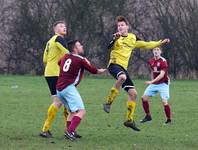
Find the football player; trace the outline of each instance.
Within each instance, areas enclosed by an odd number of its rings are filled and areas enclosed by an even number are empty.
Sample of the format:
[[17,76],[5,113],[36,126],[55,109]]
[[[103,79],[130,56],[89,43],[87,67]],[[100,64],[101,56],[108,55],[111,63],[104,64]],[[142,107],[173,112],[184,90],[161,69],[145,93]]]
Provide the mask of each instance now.
[[159,92],[161,97],[164,109],[165,114],[167,119],[166,120],[165,124],[170,124],[171,122],[171,111],[170,106],[168,103],[169,97],[170,99],[169,90],[169,84],[168,69],[168,65],[166,59],[161,56],[162,50],[161,52],[161,48],[158,47],[153,49],[153,53],[154,57],[153,58],[149,60],[149,65],[152,71],[151,81],[146,81],[145,84],[149,85],[146,89],[142,97],[142,104],[145,114],[146,114],[144,118],[139,122],[144,123],[152,120],[151,114],[149,108],[149,97],[151,97],[155,95],[155,94]]
[[65,130],[65,137],[71,140],[76,140],[77,136],[76,135],[76,129],[79,125],[82,119],[84,118],[85,114],[85,109],[83,101],[76,87],[80,82],[82,78],[84,70],[86,70],[93,74],[98,74],[102,73],[106,71],[106,69],[98,69],[92,65],[90,63],[87,59],[81,56],[84,52],[83,45],[78,41],[79,40],[69,41],[68,46],[69,50],[71,53],[66,55],[61,59],[59,63],[60,67],[60,75],[59,75],[56,88],[57,88],[57,94],[58,96],[61,100],[65,107],[69,110],[69,114],[67,122],[68,126]]
[[[45,121],[43,126],[42,131],[40,134],[40,136],[48,138],[53,136],[49,129],[55,117],[58,110],[61,106],[62,104],[58,97],[57,96],[56,89],[56,85],[58,78],[60,70],[60,68],[58,64],[58,61],[67,53],[69,53],[64,38],[67,33],[67,29],[66,25],[64,21],[58,21],[54,23],[53,28],[55,33],[47,43],[44,52],[43,57],[43,61],[45,66],[45,70],[44,75],[48,85],[51,95],[52,103],[49,107],[47,113],[47,117]],[[64,107],[64,117],[66,121],[66,119],[68,114],[66,109]]]
[[126,121],[124,122],[124,126],[129,127],[136,131],[140,131],[140,129],[135,125],[134,116],[135,109],[136,105],[137,96],[137,92],[135,88],[134,84],[130,77],[130,76],[127,71],[129,59],[134,49],[137,48],[151,49],[159,46],[169,42],[169,39],[167,39],[156,41],[151,41],[147,42],[143,41],[136,37],[136,35],[132,33],[129,33],[129,24],[127,20],[124,16],[118,16],[116,19],[117,31],[118,32],[114,34],[113,38],[108,47],[108,49],[111,49],[110,58],[108,68],[109,72],[116,80],[115,84],[113,85],[107,98],[107,101],[103,104],[103,108],[105,112],[109,113],[110,111],[111,106],[119,92],[121,87],[127,92],[128,96],[127,104],[127,108]]

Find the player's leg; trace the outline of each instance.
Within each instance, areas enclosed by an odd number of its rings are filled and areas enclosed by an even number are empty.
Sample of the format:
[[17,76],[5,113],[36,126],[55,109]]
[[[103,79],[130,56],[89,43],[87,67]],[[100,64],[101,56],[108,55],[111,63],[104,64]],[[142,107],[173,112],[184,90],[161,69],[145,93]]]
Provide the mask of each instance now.
[[142,98],[142,106],[144,110],[145,114],[145,117],[141,120],[139,121],[142,123],[144,123],[152,120],[152,119],[149,106],[149,96],[145,95],[143,95]]
[[53,103],[49,106],[47,113],[47,116],[42,129],[42,132],[48,132],[55,117],[59,109],[62,105],[62,104],[57,96],[52,96]]
[[46,77],[46,80],[48,84],[51,94],[52,95],[51,98],[53,102],[49,107],[47,112],[47,116],[44,123],[42,130],[42,133],[41,131],[40,136],[45,137],[51,137],[52,135],[49,130],[52,123],[57,113],[59,108],[61,107],[62,103],[57,96],[56,89],[56,85],[58,77]]
[[[72,118],[73,118],[75,114],[70,112],[68,113],[67,122],[67,128],[66,126],[65,130],[66,132],[69,128],[71,124]],[[81,138],[83,136],[79,135],[75,130],[74,135],[76,138]]]
[[67,121],[68,115],[69,117],[69,112],[66,107],[63,107],[64,110],[63,111],[64,118],[65,128],[67,128],[70,124],[71,123]]
[[68,121],[70,121],[70,125],[68,127],[65,131],[65,136],[71,140],[75,140],[76,137],[75,132],[76,134],[76,130],[84,116],[85,116],[86,110],[85,112],[84,104],[79,93],[74,85],[70,85],[62,91],[62,95],[63,95],[65,100],[66,100],[69,111],[70,109],[70,114],[68,118]]
[[167,119],[166,118],[165,124],[167,124],[171,123],[172,119],[171,118],[171,110],[170,105],[169,105],[167,100],[163,99],[162,101],[164,109],[165,114]]
[[166,118],[166,120],[165,124],[167,124],[171,123],[172,118],[171,117],[171,109],[169,104],[168,101],[170,97],[169,92],[169,85],[165,84],[167,83],[163,83],[159,85],[159,89],[160,95],[162,99],[162,103],[163,105]]
[[71,113],[72,115],[70,126],[66,129],[68,130],[65,130],[65,135],[68,139],[68,135],[69,133],[69,137],[71,133],[73,138],[73,136],[76,138],[81,138],[82,136],[78,134],[77,134],[76,130],[78,126],[79,126],[81,121],[84,117],[86,113],[85,109],[81,109],[76,112]]
[[124,123],[125,126],[128,127],[129,127],[136,131],[140,131],[141,130],[137,127],[136,127],[134,119],[134,115],[136,107],[137,96],[137,92],[132,81],[129,76],[127,72],[125,72],[127,77],[126,81],[124,82],[122,86],[124,89],[128,94],[127,108],[126,121]]
[[108,69],[110,73],[113,77],[117,79],[114,85],[111,89],[109,95],[107,96],[107,100],[105,104],[103,104],[104,110],[105,112],[109,113],[110,111],[111,104],[113,103],[115,99],[119,92],[120,88],[121,88],[123,83],[125,82],[126,78],[127,78],[125,73],[122,67],[118,66],[120,65],[111,64]]
[[151,97],[155,95],[158,91],[158,89],[156,85],[152,84],[148,86],[144,92],[144,93],[142,97],[142,106],[144,110],[145,114],[145,117],[141,120],[139,121],[142,123],[144,123],[152,120],[152,119],[149,106],[149,97]]
[[71,123],[71,121],[73,117],[73,113],[70,112],[67,118],[67,127],[64,129],[67,130],[68,129]]

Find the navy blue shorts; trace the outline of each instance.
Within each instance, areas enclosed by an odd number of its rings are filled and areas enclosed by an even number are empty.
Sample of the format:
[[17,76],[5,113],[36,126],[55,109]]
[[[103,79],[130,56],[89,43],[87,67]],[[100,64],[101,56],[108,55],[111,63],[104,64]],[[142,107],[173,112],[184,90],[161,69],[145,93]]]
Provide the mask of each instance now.
[[134,87],[134,85],[131,79],[130,78],[130,77],[127,71],[121,66],[117,64],[110,64],[108,68],[109,73],[116,79],[118,79],[119,76],[123,74],[125,74],[127,78],[126,77],[126,81],[122,84],[122,88],[126,91],[128,92],[129,89],[133,89]]
[[57,79],[58,81],[58,76],[51,76],[49,77],[45,77],[46,81],[47,81],[50,92],[52,96],[57,95],[56,89]]

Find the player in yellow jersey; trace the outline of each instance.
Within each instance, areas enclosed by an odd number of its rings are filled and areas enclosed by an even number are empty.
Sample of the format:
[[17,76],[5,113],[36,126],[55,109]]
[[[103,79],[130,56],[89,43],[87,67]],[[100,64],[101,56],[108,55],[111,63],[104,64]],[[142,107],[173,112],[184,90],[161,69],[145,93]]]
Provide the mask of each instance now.
[[[40,136],[45,137],[52,137],[52,135],[49,129],[55,117],[58,110],[61,106],[62,104],[60,100],[58,99],[56,91],[56,84],[58,79],[60,68],[58,64],[58,62],[65,54],[69,52],[66,47],[66,43],[64,39],[64,37],[67,33],[67,29],[64,21],[58,21],[54,23],[53,27],[55,34],[47,43],[44,51],[43,60],[45,66],[45,70],[44,75],[49,87],[51,95],[51,98],[53,102],[48,108],[47,117],[45,121],[43,126],[42,131],[40,134]],[[64,109],[65,125],[66,125],[67,112],[66,108]]]
[[115,84],[113,85],[107,98],[107,101],[103,104],[103,108],[105,112],[109,113],[112,104],[118,94],[121,87],[128,93],[127,109],[126,120],[124,123],[125,126],[131,128],[136,131],[140,131],[140,129],[135,125],[134,116],[135,107],[136,107],[137,92],[133,83],[127,71],[129,59],[134,48],[139,48],[152,49],[159,46],[169,42],[171,40],[167,39],[156,41],[152,41],[148,42],[142,41],[137,38],[135,34],[131,33],[128,32],[129,28],[129,24],[127,20],[124,16],[118,16],[116,19],[116,23],[118,32],[114,34],[114,38],[113,39],[110,43],[107,49],[111,49],[110,59],[108,67],[108,69],[110,73],[116,80]]

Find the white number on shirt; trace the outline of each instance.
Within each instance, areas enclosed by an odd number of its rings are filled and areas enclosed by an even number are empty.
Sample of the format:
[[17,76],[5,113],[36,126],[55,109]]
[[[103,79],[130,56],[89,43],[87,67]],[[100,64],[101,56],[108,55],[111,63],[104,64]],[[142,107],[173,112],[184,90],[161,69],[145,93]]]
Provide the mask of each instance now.
[[72,60],[71,59],[67,59],[64,64],[63,69],[64,72],[67,72],[69,70]]

